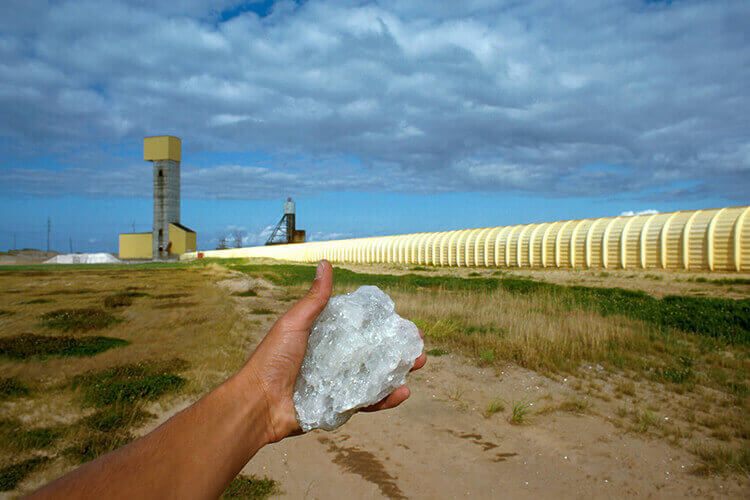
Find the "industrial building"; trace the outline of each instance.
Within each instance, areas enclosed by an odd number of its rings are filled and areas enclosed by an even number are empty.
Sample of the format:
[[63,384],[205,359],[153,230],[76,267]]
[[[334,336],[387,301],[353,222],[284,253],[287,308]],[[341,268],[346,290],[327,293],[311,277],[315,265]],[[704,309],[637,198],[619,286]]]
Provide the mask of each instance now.
[[265,244],[270,245],[297,243],[304,243],[306,238],[306,231],[296,229],[296,210],[294,202],[290,196],[284,204],[284,213],[281,219],[275,227]]
[[196,233],[180,223],[180,183],[181,139],[171,136],[144,137],[144,160],[153,162],[153,228],[151,233],[125,233],[119,235],[119,259],[144,259],[165,260],[177,258],[182,254],[196,251]]
[[[575,269],[654,269],[700,271],[750,271],[750,206],[734,207],[642,215],[610,217],[448,231],[246,248],[204,252],[204,257],[265,257],[298,262],[315,262],[321,259],[337,262],[360,263],[388,263],[442,266],[556,268]],[[197,257],[192,253],[182,256],[187,259]]]

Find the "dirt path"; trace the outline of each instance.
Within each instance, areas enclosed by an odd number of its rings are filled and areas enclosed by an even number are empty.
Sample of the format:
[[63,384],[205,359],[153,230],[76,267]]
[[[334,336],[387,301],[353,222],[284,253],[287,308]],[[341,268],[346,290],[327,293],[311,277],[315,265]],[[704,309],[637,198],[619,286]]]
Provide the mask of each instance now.
[[[660,439],[641,436],[618,429],[607,420],[615,405],[597,399],[583,416],[565,412],[533,415],[522,426],[508,423],[509,408],[488,418],[483,415],[488,402],[498,396],[507,401],[527,400],[532,410],[553,401],[559,402],[574,392],[563,381],[555,381],[511,365],[500,371],[478,367],[465,357],[454,355],[430,357],[425,368],[409,377],[412,397],[399,408],[376,414],[358,415],[336,432],[317,431],[265,447],[242,472],[279,480],[283,496],[294,498],[512,498],[526,496],[541,498],[622,497],[748,497],[750,485],[745,477],[699,477],[690,471],[699,464],[695,456]],[[281,312],[291,303],[280,300],[284,290],[272,286],[261,291],[259,298],[236,299],[241,310],[262,306]],[[274,318],[268,317],[264,321],[269,327]]]

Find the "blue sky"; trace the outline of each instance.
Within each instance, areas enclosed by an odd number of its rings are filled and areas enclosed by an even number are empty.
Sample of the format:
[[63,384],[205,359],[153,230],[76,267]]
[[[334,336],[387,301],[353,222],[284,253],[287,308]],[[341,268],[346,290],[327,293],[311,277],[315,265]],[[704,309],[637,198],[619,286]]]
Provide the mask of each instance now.
[[52,217],[52,248],[96,251],[115,251],[118,232],[151,229],[151,166],[142,160],[142,137],[167,133],[183,138],[182,223],[198,231],[200,248],[213,248],[220,236],[242,229],[246,245],[259,244],[281,214],[282,200],[291,195],[298,203],[298,224],[313,240],[616,215],[626,211],[691,209],[744,204],[750,202],[750,49],[745,31],[750,19],[747,2],[527,1],[406,2],[329,0],[300,2],[190,0],[185,2],[60,1],[9,1],[0,5],[0,211],[0,248],[46,246],[46,219]]

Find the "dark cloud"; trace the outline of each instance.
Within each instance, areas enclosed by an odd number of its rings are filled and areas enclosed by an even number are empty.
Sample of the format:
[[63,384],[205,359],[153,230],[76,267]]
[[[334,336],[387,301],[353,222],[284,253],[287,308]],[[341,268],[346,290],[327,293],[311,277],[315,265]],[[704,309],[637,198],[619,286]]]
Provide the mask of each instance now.
[[[0,147],[8,160],[0,173],[5,192],[43,195],[62,192],[92,196],[132,196],[149,192],[143,167],[104,151],[103,144],[137,143],[143,135],[165,132],[181,136],[187,148],[210,159],[192,165],[187,154],[183,178],[187,196],[213,198],[268,198],[283,187],[301,195],[330,189],[417,192],[476,191],[520,192],[543,196],[594,196],[718,198],[746,203],[750,169],[750,50],[746,35],[750,12],[746,2],[503,2],[353,1],[279,2],[261,16],[233,1],[217,2],[194,0],[176,10],[171,3],[94,1],[12,2],[0,6]],[[273,154],[272,162],[239,164],[210,160],[212,152]],[[54,171],[34,164],[35,155],[66,159]]]

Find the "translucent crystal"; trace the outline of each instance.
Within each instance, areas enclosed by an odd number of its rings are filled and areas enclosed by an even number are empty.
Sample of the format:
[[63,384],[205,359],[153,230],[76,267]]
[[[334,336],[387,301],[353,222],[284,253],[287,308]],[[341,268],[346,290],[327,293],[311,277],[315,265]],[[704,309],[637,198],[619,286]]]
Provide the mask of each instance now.
[[374,404],[405,383],[406,375],[423,349],[423,342],[414,324],[395,313],[393,300],[376,286],[363,286],[353,293],[333,297],[312,326],[306,353],[297,379],[293,398],[299,424],[304,431],[318,428],[333,430],[346,422],[357,409]]

